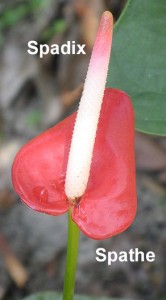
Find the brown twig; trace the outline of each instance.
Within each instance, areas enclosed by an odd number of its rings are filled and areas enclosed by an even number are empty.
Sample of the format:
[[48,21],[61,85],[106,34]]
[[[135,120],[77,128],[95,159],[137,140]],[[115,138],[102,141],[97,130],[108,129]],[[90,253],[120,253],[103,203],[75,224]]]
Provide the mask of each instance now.
[[1,232],[0,235],[0,251],[4,258],[6,265],[6,267],[11,277],[18,287],[20,288],[24,287],[25,284],[28,278],[28,273],[24,266],[21,263],[15,256],[9,246],[6,240],[2,234]]

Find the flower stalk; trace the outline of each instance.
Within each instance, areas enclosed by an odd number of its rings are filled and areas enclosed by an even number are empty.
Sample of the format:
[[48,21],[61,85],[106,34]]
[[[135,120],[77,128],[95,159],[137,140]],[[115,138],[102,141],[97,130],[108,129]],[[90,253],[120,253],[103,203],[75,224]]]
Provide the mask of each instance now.
[[78,253],[79,241],[79,235],[80,231],[77,225],[72,221],[71,214],[71,209],[69,209],[68,216],[68,242],[67,247],[66,266],[64,282],[63,296],[63,300],[73,300],[75,283],[76,270]]

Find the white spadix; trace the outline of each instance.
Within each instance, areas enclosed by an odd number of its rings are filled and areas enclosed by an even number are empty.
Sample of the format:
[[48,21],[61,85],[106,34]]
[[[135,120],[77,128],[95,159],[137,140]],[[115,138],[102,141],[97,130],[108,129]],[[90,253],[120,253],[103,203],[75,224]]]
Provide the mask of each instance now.
[[113,18],[111,12],[105,12],[102,16],[94,45],[86,78],[83,93],[80,102],[73,133],[69,155],[67,167],[65,186],[65,191],[69,201],[73,202],[82,196],[87,186],[92,158],[95,139],[100,113],[103,98],[107,75],[112,39]]

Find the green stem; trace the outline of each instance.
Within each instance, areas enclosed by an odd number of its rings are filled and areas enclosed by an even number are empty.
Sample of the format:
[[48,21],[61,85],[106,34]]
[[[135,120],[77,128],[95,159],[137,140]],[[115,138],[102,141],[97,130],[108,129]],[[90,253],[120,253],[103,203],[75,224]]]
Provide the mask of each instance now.
[[63,296],[63,300],[73,300],[74,292],[75,280],[77,261],[78,252],[79,240],[79,229],[77,225],[72,221],[71,214],[71,210],[70,208],[68,215],[68,243],[67,248],[66,267],[64,283]]

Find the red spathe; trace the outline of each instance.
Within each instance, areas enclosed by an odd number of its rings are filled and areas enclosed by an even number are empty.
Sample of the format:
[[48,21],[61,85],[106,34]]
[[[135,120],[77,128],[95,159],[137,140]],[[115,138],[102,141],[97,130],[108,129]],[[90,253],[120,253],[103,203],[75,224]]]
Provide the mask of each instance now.
[[[113,89],[106,89],[105,92],[98,126],[88,184],[86,189],[78,204],[72,206],[72,218],[86,235],[94,239],[105,239],[124,231],[132,222],[135,216],[136,210],[136,193],[135,170],[134,147],[134,114],[131,102],[127,94],[119,90]],[[66,197],[64,188],[67,163],[71,140],[76,114],[74,113],[69,117],[24,145],[17,155],[14,162],[12,170],[13,184],[16,191],[26,205],[38,211],[53,215],[59,215],[65,213],[68,209],[70,205]]]

